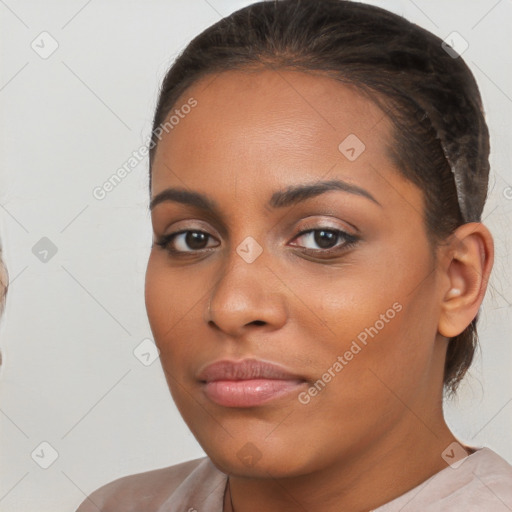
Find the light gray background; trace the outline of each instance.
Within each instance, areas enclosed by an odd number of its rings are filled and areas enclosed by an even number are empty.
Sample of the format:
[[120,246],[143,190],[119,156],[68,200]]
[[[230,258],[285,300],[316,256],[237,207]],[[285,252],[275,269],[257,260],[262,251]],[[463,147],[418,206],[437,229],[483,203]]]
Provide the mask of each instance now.
[[[69,1],[1,0],[0,9],[1,188],[0,195],[1,231],[11,283],[6,310],[0,329],[4,363],[0,375],[1,466],[0,481],[0,511],[73,511],[89,492],[114,478],[203,456],[203,452],[183,422],[170,397],[158,360],[146,367],[132,353],[142,340],[151,337],[143,300],[144,273],[151,240],[151,225],[147,207],[148,193],[147,162],[140,163],[103,201],[96,200],[91,192],[111,176],[148,138],[159,83],[170,63],[191,38],[222,16],[252,2],[231,0]],[[492,141],[492,177],[485,221],[495,236],[496,264],[479,324],[482,352],[454,402],[447,404],[447,417],[457,436],[473,445],[488,445],[512,463],[512,433],[511,262],[512,174],[511,170],[512,68],[512,0],[383,0],[375,3],[407,17],[444,38],[456,30],[470,43],[464,57],[476,75],[484,99]],[[33,248],[45,236],[58,250],[46,263],[34,255]],[[45,60],[31,48],[32,41],[48,50],[52,41],[38,37],[45,30],[58,42],[58,49]],[[41,442],[49,443],[59,456],[47,470],[39,466],[50,461],[52,450]]]

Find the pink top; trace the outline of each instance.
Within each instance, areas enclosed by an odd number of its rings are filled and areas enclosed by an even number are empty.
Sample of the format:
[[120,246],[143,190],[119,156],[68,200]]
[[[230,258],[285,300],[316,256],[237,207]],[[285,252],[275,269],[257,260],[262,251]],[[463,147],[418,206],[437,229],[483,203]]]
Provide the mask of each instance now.
[[[208,457],[204,457],[168,467],[124,477],[114,481],[93,492],[80,506],[76,512],[223,512],[223,498],[227,482],[227,475],[216,468]],[[477,512],[512,512],[512,466],[489,448],[481,448],[464,459],[460,465],[443,469],[416,487],[388,503],[377,508],[373,512],[443,512],[452,511]]]

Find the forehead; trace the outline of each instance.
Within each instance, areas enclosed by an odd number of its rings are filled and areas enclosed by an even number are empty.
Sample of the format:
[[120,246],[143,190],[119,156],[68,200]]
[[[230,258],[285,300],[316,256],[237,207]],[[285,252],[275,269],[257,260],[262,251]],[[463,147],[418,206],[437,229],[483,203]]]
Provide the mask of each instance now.
[[[259,70],[255,71],[229,71],[204,77],[185,91],[175,104],[167,119],[174,115],[173,126],[162,137],[157,147],[153,164],[152,196],[171,184],[191,187],[204,190],[207,183],[215,182],[230,183],[255,188],[266,184],[285,185],[292,180],[311,175],[363,180],[375,178],[376,167],[390,166],[387,146],[391,140],[391,121],[371,100],[355,87],[318,73],[309,73],[287,70]],[[181,108],[193,99],[197,104],[192,108]]]

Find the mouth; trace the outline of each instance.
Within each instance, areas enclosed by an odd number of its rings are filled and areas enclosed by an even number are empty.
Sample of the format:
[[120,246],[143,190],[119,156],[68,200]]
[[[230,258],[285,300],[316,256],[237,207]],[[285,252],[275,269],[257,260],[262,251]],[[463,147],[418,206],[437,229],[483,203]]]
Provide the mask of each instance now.
[[199,373],[198,378],[202,386],[203,391],[208,399],[219,405],[227,407],[254,407],[268,402],[300,391],[307,383],[306,379],[290,372],[278,365],[257,359],[246,359],[239,361],[221,360],[207,366]]

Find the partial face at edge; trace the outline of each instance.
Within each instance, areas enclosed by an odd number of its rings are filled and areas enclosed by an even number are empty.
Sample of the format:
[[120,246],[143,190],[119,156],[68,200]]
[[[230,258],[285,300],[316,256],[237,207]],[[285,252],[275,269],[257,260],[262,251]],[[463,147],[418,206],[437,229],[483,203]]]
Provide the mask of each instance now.
[[2,252],[0,248],[0,319],[3,314],[5,307],[6,297],[9,279],[8,280],[8,275],[7,268],[3,260]]
[[[431,404],[442,387],[442,360],[436,338],[439,297],[423,220],[423,192],[398,174],[390,159],[385,145],[391,140],[391,123],[374,104],[351,88],[325,77],[290,71],[262,71],[255,73],[228,72],[206,77],[189,88],[173,107],[183,114],[159,143],[153,164],[152,199],[170,187],[202,193],[219,207],[215,213],[175,201],[162,201],[152,209],[154,241],[146,273],[146,304],[150,324],[172,394],[182,416],[208,455],[225,471],[251,475],[301,475],[358,453],[392,431],[409,413],[395,395],[410,404]],[[238,360],[251,357],[277,363],[306,381],[296,391],[256,407],[226,407],[210,401],[197,375],[206,364],[222,359]],[[268,204],[274,193],[292,187],[339,179],[359,192],[334,189],[283,207]],[[259,461],[253,468],[245,466],[239,454],[248,449],[257,450]],[[165,249],[155,243],[167,235],[186,230],[193,233],[176,235]],[[180,110],[192,97],[197,103],[193,108]],[[245,259],[239,247],[252,253]],[[251,236],[250,246],[240,244]]]

